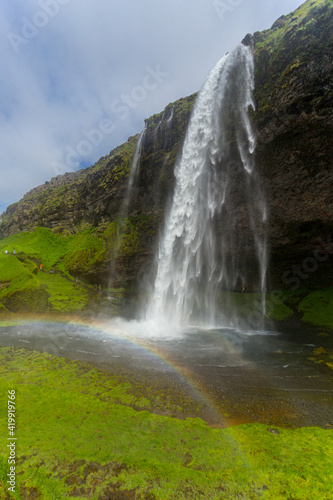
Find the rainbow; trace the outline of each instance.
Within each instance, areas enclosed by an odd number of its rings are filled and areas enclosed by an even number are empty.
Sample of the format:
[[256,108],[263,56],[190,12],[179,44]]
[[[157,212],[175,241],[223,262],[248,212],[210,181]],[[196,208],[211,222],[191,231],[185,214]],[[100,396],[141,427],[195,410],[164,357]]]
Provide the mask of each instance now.
[[[132,321],[128,322],[121,319],[112,320],[107,318],[88,318],[72,316],[37,315],[27,315],[17,319],[9,324],[21,326],[25,325],[55,323],[66,326],[75,326],[95,331],[98,335],[102,333],[104,336],[125,342],[140,349],[153,360],[161,362],[178,376],[183,386],[187,387],[190,395],[197,401],[207,408],[216,427],[224,427],[231,424],[229,420],[221,409],[217,405],[204,386],[188,368],[179,364],[155,342],[152,339],[156,340],[158,336],[155,334],[149,335],[144,332],[145,328],[152,328],[153,325]],[[179,339],[181,336],[181,332],[175,331],[172,336]],[[162,337],[170,339],[170,335],[166,335],[164,330]],[[234,348],[232,353],[235,354]]]

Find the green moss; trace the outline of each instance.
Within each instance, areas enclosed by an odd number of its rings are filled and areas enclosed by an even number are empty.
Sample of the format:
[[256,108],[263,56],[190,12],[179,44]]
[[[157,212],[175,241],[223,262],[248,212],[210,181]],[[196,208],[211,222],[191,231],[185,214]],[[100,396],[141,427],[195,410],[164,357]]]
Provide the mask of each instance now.
[[71,281],[61,275],[53,274],[39,273],[38,280],[44,285],[48,295],[48,300],[52,307],[52,311],[67,312],[81,311],[87,304],[87,292],[81,285]]
[[[88,304],[87,288],[74,282],[76,275],[98,270],[100,266],[108,267],[111,259],[125,265],[139,252],[147,252],[156,227],[155,215],[140,214],[124,219],[119,219],[99,227],[84,224],[75,235],[53,234],[50,229],[39,228],[31,232],[20,233],[0,241],[0,299],[2,306],[0,312],[2,316],[9,312],[82,311]],[[303,321],[333,328],[333,289],[311,292],[301,289],[294,293],[289,291],[267,293],[266,299],[266,316],[274,320],[281,321],[292,317],[297,307]],[[221,292],[219,299],[220,308],[230,312],[237,310],[241,317],[248,318],[262,313],[261,294],[249,293],[233,293]],[[44,273],[38,271],[38,265],[42,261]]]
[[271,319],[278,321],[282,321],[291,318],[294,314],[293,310],[287,305],[286,306],[286,301],[290,302],[288,299],[288,295],[281,292],[272,292],[267,294],[266,299],[266,316]]
[[[266,315],[271,318],[278,321],[287,319],[293,316],[297,312],[302,314],[302,321],[316,325],[333,328],[333,288],[327,288],[322,290],[310,291],[304,288],[301,288],[294,292],[287,290],[271,292],[266,295]],[[322,336],[328,336],[324,332]]]
[[313,354],[314,355],[309,358],[307,358],[317,364],[322,364],[327,366],[328,368],[333,369],[333,350],[329,348],[326,348],[321,347],[314,349]]
[[313,16],[316,16],[319,11],[322,14],[324,10],[326,16],[329,16],[331,7],[333,6],[333,0],[306,0],[299,8],[287,15],[282,17],[274,23],[271,29],[255,34],[257,35],[256,46],[257,51],[264,50],[275,50],[287,40],[296,36],[303,30],[308,30],[316,25],[317,21]]
[[321,332],[319,333],[318,334],[319,337],[323,337],[326,338],[331,336],[326,332]]
[[29,281],[22,281],[13,280],[3,301],[6,308],[13,312],[19,313],[27,311],[33,313],[42,313],[50,309],[50,305],[48,300],[49,296],[44,286],[40,284],[38,280],[32,277]]
[[[70,245],[75,238],[59,235],[54,235],[51,230],[40,228],[33,232],[21,233],[1,241],[1,248],[9,250],[10,254],[5,255],[3,249],[0,254],[0,291],[0,299],[2,303],[2,313],[10,312],[34,312],[61,311],[65,312],[82,310],[87,304],[87,291],[77,284],[60,261],[71,249]],[[69,280],[57,273],[62,267],[65,271]],[[36,263],[42,262],[44,272],[39,271]],[[47,271],[53,267],[52,275]]]
[[[7,316],[9,313],[8,309],[0,302],[0,317],[4,315]],[[0,321],[0,324],[2,324],[2,321]]]
[[128,260],[140,251],[140,252],[144,252],[147,247],[147,243],[153,232],[151,224],[153,217],[145,214],[138,214],[140,215],[120,219],[107,225],[103,235],[109,254],[113,259]]
[[0,253],[0,282],[10,282],[12,279],[21,277],[21,278],[25,277],[30,279],[31,273],[27,266],[19,260],[16,256],[12,255],[5,255],[2,253]]
[[[327,35],[331,30],[331,19],[333,4],[332,0],[308,0],[292,13],[277,20],[270,29],[254,34],[255,76],[255,85],[254,96],[257,104],[256,108],[255,119],[259,121],[278,117],[281,113],[290,113],[296,101],[290,99],[293,95],[297,96],[298,88],[295,83],[306,78],[309,61],[318,61],[329,48],[329,40]],[[281,91],[285,93],[283,100]],[[286,88],[288,96],[286,100]]]
[[137,252],[138,246],[138,227],[133,219],[126,219],[121,237],[121,240],[119,250],[119,258],[129,258],[133,256]]
[[[213,430],[201,420],[190,418],[183,420],[156,415],[145,411],[135,411],[129,405],[133,404],[134,398],[126,381],[108,375],[81,363],[71,362],[45,354],[3,347],[0,351],[0,407],[7,407],[7,391],[15,389],[16,393],[17,481],[17,491],[13,498],[28,498],[29,492],[47,499],[70,498],[116,498],[132,491],[132,497],[139,498],[174,499],[215,499],[256,498],[271,499],[288,498],[309,499],[329,499],[333,477],[333,432],[317,428],[305,428],[294,430],[276,429],[276,435],[268,431],[267,426],[255,424]],[[8,466],[6,448],[0,450],[0,491],[5,494]],[[2,411],[0,418],[2,437],[7,435],[7,413]]]
[[298,307],[298,311],[303,314],[302,321],[311,323],[315,325],[325,326],[333,328],[333,287],[328,288],[310,293],[299,303]]
[[27,258],[25,258],[24,261],[24,265],[31,273],[36,274],[38,273],[38,269],[39,269],[36,263]]
[[86,271],[97,263],[106,258],[106,248],[101,237],[98,234],[96,228],[90,227],[82,232],[70,237],[69,238],[66,255],[64,256],[63,263],[66,269],[70,269],[73,273],[78,268]]
[[[14,255],[6,255],[0,254],[0,282],[4,283],[0,290],[0,299],[5,309],[14,312],[21,312],[25,310],[33,312],[41,312],[48,309],[48,297],[45,289],[34,275],[30,272],[29,268]],[[2,313],[6,312],[2,308]]]

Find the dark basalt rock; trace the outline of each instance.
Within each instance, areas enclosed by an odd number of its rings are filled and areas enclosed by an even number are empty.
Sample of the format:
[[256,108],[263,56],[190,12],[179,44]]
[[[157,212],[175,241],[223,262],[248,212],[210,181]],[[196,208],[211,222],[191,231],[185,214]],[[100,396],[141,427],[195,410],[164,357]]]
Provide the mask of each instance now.
[[251,34],[247,34],[244,38],[241,43],[246,46],[252,46],[253,42],[253,35]]

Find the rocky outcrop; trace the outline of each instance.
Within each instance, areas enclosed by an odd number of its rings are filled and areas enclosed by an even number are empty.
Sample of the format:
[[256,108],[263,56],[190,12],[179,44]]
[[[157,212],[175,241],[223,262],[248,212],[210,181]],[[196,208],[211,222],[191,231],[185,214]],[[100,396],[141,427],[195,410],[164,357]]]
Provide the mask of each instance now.
[[[322,287],[332,283],[333,194],[332,141],[333,133],[332,98],[333,67],[332,4],[330,0],[309,0],[294,12],[281,18],[268,30],[246,36],[243,42],[252,47],[255,60],[255,85],[254,96],[256,108],[251,115],[257,134],[256,165],[269,206],[268,225],[270,256],[268,288],[286,288],[303,283],[310,287]],[[117,238],[117,230],[107,232],[108,223],[125,228],[122,218],[126,217],[126,233],[132,241],[131,250],[113,251],[111,257],[114,261],[113,276],[115,284],[135,291],[139,280],[151,267],[166,207],[172,193],[174,181],[173,169],[180,150],[196,94],[167,106],[163,112],[146,120],[146,131],[143,138],[139,173],[129,200],[126,214],[122,213],[125,198],[128,175],[139,136],[135,136],[87,169],[57,177],[27,193],[22,200],[10,206],[2,216],[0,231],[1,237],[42,226],[64,234],[75,234],[89,227],[97,228],[102,238]],[[88,269],[81,269],[81,276],[86,276],[89,282],[108,284],[110,254],[102,261]],[[244,247],[244,258],[251,265],[251,248]],[[241,225],[242,201],[239,196],[238,210]],[[235,201],[238,195],[235,181]],[[78,264],[74,272],[80,273]]]

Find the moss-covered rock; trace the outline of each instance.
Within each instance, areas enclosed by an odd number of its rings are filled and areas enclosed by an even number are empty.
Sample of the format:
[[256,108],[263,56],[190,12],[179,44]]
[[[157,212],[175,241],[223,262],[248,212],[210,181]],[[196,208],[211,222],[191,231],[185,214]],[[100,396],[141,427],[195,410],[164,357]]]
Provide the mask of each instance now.
[[[48,298],[49,298],[47,291],[43,285],[42,285],[36,280],[31,279],[27,284],[27,286],[9,291],[7,295],[3,299],[4,306],[11,312],[19,313],[23,312],[42,313],[50,309]],[[13,284],[13,288],[17,288],[18,283]]]
[[333,329],[333,288],[331,287],[325,289],[312,292],[307,295],[298,305],[298,310],[302,315],[302,321],[317,325],[329,327]]

